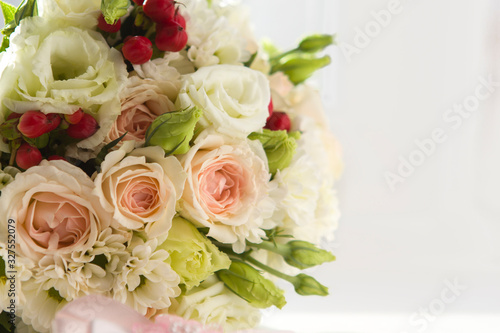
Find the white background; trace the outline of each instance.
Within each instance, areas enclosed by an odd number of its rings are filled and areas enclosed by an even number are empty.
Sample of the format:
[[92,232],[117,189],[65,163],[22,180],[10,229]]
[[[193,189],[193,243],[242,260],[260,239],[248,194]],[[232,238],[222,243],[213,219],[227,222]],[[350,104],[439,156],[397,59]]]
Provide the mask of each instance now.
[[[396,0],[398,14],[391,15],[389,23],[379,29],[372,13],[389,9],[390,0],[301,0],[245,0],[251,10],[258,37],[270,37],[282,48],[291,48],[301,35],[316,32],[337,33],[340,44],[358,47],[359,53],[347,58],[338,47],[330,50],[335,64],[315,78],[322,89],[332,128],[343,146],[346,169],[339,186],[342,214],[336,242],[331,244],[338,261],[313,271],[316,277],[330,287],[331,297],[295,297],[290,290],[287,305],[282,312],[270,311],[265,313],[264,323],[268,326],[304,332],[382,332],[386,333],[441,332],[500,332],[500,178],[497,174],[500,170],[500,91],[480,103],[479,108],[456,129],[442,119],[446,112],[472,95],[479,84],[478,78],[492,75],[500,81],[500,44],[499,29],[500,9],[495,0]],[[401,155],[405,160],[418,149],[415,141],[430,138],[433,130],[442,128],[447,137],[412,173],[391,190],[384,176],[387,172],[397,173]],[[446,281],[466,287],[453,301]],[[356,38],[367,28],[372,29],[368,45],[356,44]],[[422,317],[418,312],[427,309],[432,317]]]
[[[332,245],[338,260],[313,272],[332,290],[329,298],[290,297],[284,312],[266,317],[265,324],[307,332],[500,332],[500,176],[500,144],[499,86],[489,98],[481,100],[478,108],[460,124],[443,120],[444,115],[455,105],[469,101],[480,83],[479,78],[492,76],[499,82],[500,48],[499,28],[500,8],[495,1],[440,1],[422,0],[392,1],[397,9],[381,26],[371,13],[389,9],[391,0],[332,1],[248,0],[258,36],[269,36],[284,48],[292,47],[301,35],[316,32],[338,33],[339,44],[346,50],[348,43],[359,50],[350,57],[338,47],[331,52],[336,62],[319,77],[332,127],[344,148],[345,172],[339,186],[342,216],[336,242]],[[426,141],[435,129],[441,129],[446,136],[412,173],[391,190],[385,178],[386,172],[397,173],[401,157],[406,160],[419,154],[415,141]],[[446,281],[460,284],[462,288],[453,299]],[[369,30],[368,42],[360,43],[360,31]],[[420,314],[427,309],[428,317]],[[314,322],[311,329],[309,319]]]

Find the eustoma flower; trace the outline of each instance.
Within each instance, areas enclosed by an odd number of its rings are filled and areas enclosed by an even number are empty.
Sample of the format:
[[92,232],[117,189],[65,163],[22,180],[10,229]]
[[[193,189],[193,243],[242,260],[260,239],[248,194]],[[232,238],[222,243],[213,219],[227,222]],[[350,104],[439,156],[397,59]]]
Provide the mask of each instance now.
[[245,241],[259,242],[264,235],[263,226],[263,218],[272,215],[274,207],[267,205],[270,174],[268,168],[265,154],[260,143],[248,140],[235,140],[212,132],[207,130],[199,135],[190,151],[181,157],[181,162],[188,175],[187,183],[180,203],[182,215],[202,227],[210,228],[208,235],[223,243],[233,244],[233,249],[238,252],[242,252],[245,248]]

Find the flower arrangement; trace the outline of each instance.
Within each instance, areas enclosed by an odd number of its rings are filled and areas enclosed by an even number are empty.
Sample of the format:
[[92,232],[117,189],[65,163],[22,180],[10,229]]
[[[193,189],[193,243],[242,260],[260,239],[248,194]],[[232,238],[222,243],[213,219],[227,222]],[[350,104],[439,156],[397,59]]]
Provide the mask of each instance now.
[[334,41],[331,35],[314,35],[304,38],[296,49],[285,52],[268,43],[260,48],[251,32],[247,13],[241,5],[221,0],[25,0],[18,8],[0,1],[5,21],[0,58],[0,326],[7,331],[58,332],[56,314],[71,313],[65,307],[91,296],[128,306],[144,320],[137,332],[176,332],[167,328],[179,319],[188,327],[211,325],[206,332],[251,328],[260,322],[260,309],[276,306],[281,309],[286,303],[280,280],[291,283],[298,295],[328,295],[327,287],[300,271],[335,259],[332,253],[319,247],[323,239],[331,236],[339,218],[334,183],[341,171],[340,150],[328,128],[318,91],[303,82],[330,60],[319,54]]

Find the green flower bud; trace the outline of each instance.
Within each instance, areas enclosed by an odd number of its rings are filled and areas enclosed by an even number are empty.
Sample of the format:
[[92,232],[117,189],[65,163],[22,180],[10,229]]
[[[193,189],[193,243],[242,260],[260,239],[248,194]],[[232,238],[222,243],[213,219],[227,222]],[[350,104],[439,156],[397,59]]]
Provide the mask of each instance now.
[[300,51],[311,53],[315,53],[321,51],[328,46],[334,44],[334,36],[325,34],[318,34],[314,35],[308,36],[301,41],[298,47]]
[[10,166],[6,166],[3,171],[0,168],[0,190],[1,190],[10,183],[14,180],[16,174],[20,172],[18,169]]
[[180,217],[175,217],[172,222],[172,226],[170,230],[166,241],[157,247],[166,251],[170,254],[166,261],[181,278],[181,283],[185,285],[187,291],[197,286],[216,271],[229,268],[231,263],[229,257],[218,249],[211,241],[199,232],[195,226],[188,221]]
[[287,75],[292,83],[296,85],[303,82],[314,74],[314,72],[330,64],[331,60],[328,55],[318,58],[313,57],[304,55],[298,55],[285,58],[286,60],[272,67],[272,73],[280,71]]
[[303,296],[311,295],[328,296],[328,288],[319,283],[317,280],[310,276],[301,273],[296,276],[292,283],[293,283],[295,291],[300,295],[305,295]]
[[119,19],[127,13],[128,9],[131,5],[130,0],[102,0],[101,5],[101,10],[107,23],[110,24],[114,24]]
[[258,133],[254,132],[249,135],[249,139],[254,140],[259,140],[262,144],[268,159],[269,170],[274,175],[277,170],[281,170],[289,166],[296,151],[297,145],[296,141],[300,136],[300,132],[294,132],[288,133],[284,130],[278,131],[272,131],[264,128],[262,133]]
[[304,269],[316,266],[326,262],[330,262],[335,260],[335,256],[331,252],[318,248],[311,243],[305,241],[295,240],[289,242],[285,245],[288,249],[287,253],[284,257],[285,261],[290,265],[296,267],[300,269]]
[[195,126],[202,114],[202,110],[196,107],[192,107],[192,108],[176,111],[164,113],[155,119],[146,132],[146,146],[159,146],[163,148],[167,154],[186,154],[190,148],[189,144],[194,134]]
[[267,308],[273,305],[281,309],[286,303],[283,290],[279,289],[273,282],[263,277],[260,272],[248,264],[238,261],[233,261],[230,268],[227,270],[222,270],[216,273],[219,279],[224,282],[229,289],[255,307],[260,308]]

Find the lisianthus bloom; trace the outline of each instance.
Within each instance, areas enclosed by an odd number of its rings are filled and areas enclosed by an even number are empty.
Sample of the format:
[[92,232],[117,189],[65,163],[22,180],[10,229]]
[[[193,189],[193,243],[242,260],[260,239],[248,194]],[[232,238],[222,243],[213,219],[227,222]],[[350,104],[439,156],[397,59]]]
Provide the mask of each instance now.
[[97,27],[97,19],[100,13],[101,1],[99,0],[73,1],[75,0],[38,0],[37,4],[39,12],[39,16],[49,19],[54,24],[61,26],[61,25],[74,26],[87,29],[91,29]]
[[94,194],[98,196],[102,205],[125,230],[134,230],[145,231],[151,238],[166,234],[171,226],[172,219],[176,212],[175,208],[176,202],[181,196],[186,176],[178,160],[172,156],[166,157],[162,148],[156,146],[134,149],[134,141],[126,141],[121,148],[108,154],[101,166],[101,172],[94,176],[95,187]]
[[[80,169],[64,161],[44,161],[38,166],[33,167],[24,172],[17,175],[14,181],[5,187],[0,198],[0,226],[1,230],[8,230],[9,219],[15,221],[17,236],[17,250],[19,254],[37,261],[44,256],[56,255],[77,258],[92,248],[101,231],[110,226],[110,215],[103,210],[99,202],[99,198],[93,194],[94,184],[90,178]],[[2,242],[6,243],[6,235],[2,233]]]
[[100,128],[94,135],[78,143],[78,148],[94,148],[102,142],[120,111],[119,94],[127,75],[126,67],[118,50],[109,47],[101,34],[95,31],[81,29],[74,27],[59,27],[50,20],[40,17],[24,18],[11,36],[9,48],[2,55],[0,63],[0,98],[3,102],[0,108],[0,122],[4,119],[9,112],[23,113],[29,110],[40,110],[44,113],[72,114],[80,108],[89,113],[98,121]]
[[265,217],[272,215],[274,207],[268,196],[270,174],[267,165],[266,156],[260,143],[256,141],[244,140],[235,140],[212,132],[208,130],[201,133],[196,139],[193,146],[188,153],[180,157],[182,165],[188,176],[185,189],[180,202],[181,214],[194,223],[201,227],[209,227],[208,235],[223,243],[233,244],[233,249],[237,252],[244,252],[246,239],[252,242],[260,242],[265,235],[262,229]]
[[142,79],[136,76],[133,76],[128,79],[127,84],[121,94],[121,113],[117,118],[106,138],[106,142],[110,142],[126,134],[122,140],[132,140],[136,141],[136,146],[143,144],[146,131],[156,117],[166,112],[175,110],[174,103],[167,97],[167,92],[162,90],[160,86],[154,80]]
[[220,65],[201,68],[192,74],[185,76],[176,104],[180,109],[188,108],[192,106],[197,106],[205,112],[198,124],[204,128],[212,126],[220,133],[243,140],[252,132],[260,130],[265,124],[269,115],[268,108],[270,97],[269,85],[266,77],[261,73],[243,66],[225,65]]

